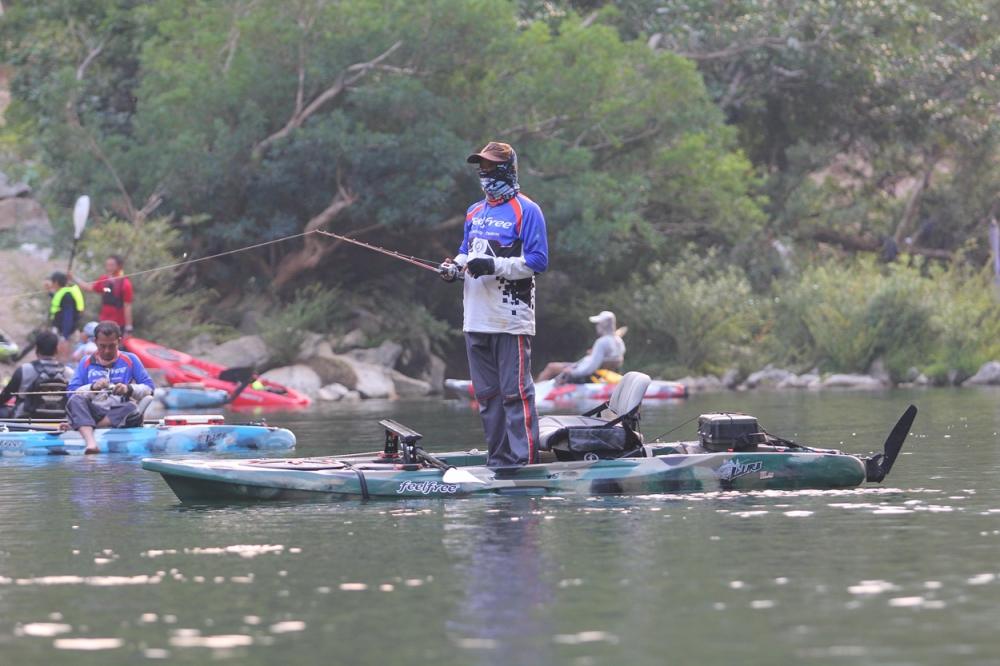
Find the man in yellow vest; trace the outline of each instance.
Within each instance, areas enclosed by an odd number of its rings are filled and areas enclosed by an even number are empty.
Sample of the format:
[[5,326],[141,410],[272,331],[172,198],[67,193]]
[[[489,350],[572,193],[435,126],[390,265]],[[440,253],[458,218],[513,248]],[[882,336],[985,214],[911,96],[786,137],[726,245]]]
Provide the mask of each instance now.
[[67,349],[67,343],[76,331],[79,320],[85,306],[83,294],[78,285],[67,286],[68,281],[65,273],[57,271],[49,277],[50,287],[54,292],[51,299],[49,312],[51,324],[55,331],[60,337],[60,348]]

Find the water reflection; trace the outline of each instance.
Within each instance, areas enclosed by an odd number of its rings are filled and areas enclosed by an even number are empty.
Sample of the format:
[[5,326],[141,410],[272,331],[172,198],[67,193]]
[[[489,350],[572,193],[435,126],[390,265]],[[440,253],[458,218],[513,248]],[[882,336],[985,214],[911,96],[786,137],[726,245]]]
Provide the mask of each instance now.
[[461,580],[462,598],[456,609],[456,615],[445,622],[446,630],[458,646],[470,651],[471,658],[481,664],[552,664],[552,647],[547,637],[556,633],[550,617],[555,595],[544,572],[552,569],[551,556],[540,548],[543,518],[532,512],[531,502],[526,500],[497,504],[484,511],[464,510],[449,516],[449,528],[443,541],[446,549],[456,562],[456,574]]

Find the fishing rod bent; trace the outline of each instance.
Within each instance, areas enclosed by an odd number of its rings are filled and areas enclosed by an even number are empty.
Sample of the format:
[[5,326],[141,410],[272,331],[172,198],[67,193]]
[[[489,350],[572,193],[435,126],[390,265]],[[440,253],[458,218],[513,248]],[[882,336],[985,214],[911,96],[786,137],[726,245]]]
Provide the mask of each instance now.
[[[376,245],[324,230],[317,230],[317,233],[365,248],[403,261],[424,269],[439,273],[439,263],[413,256],[404,254],[394,250],[389,250]],[[457,276],[461,279],[461,273]]]

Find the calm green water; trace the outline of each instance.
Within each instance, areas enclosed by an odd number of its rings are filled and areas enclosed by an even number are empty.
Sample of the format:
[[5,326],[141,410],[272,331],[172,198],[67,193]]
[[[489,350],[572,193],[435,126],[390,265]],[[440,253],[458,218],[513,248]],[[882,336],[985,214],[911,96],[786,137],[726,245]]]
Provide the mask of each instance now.
[[[771,432],[862,453],[877,448],[909,402],[921,407],[912,435],[887,484],[854,491],[591,498],[502,498],[190,507],[180,505],[159,477],[140,470],[138,459],[120,457],[0,459],[0,664],[125,664],[161,660],[180,663],[301,664],[1000,664],[1000,634],[996,631],[1000,594],[1000,391],[936,391],[875,394],[768,393],[715,395],[644,410],[644,432],[654,436],[701,412],[733,408],[755,414]],[[432,449],[479,442],[478,416],[468,408],[438,402],[365,404],[361,407],[270,418],[298,433],[301,456],[377,448],[382,442],[376,419],[389,415],[424,434]],[[671,436],[693,436],[691,424]]]

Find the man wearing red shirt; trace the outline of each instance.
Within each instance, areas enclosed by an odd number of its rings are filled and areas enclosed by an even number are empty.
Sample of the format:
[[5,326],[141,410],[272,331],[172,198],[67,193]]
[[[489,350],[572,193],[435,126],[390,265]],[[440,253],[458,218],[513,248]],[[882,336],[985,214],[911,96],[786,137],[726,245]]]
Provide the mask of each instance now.
[[102,305],[98,319],[102,321],[113,321],[121,327],[125,336],[131,335],[133,329],[132,318],[133,287],[130,281],[124,274],[124,259],[119,255],[109,255],[105,263],[106,274],[101,276],[91,284],[73,276],[73,280],[82,288],[102,295]]

